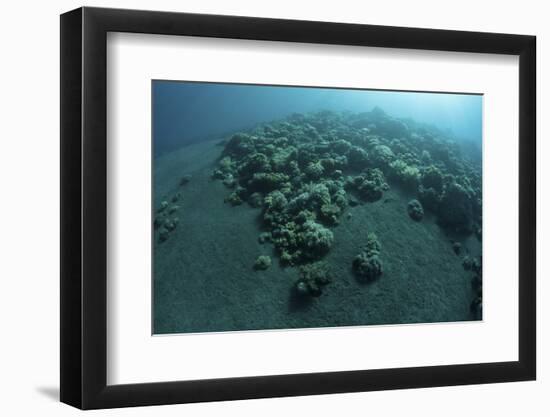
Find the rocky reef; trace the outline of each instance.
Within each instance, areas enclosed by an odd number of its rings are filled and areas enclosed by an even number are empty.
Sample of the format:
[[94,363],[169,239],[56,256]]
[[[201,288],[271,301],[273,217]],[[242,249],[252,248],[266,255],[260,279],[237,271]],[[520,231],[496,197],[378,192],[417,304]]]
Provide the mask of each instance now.
[[[363,205],[368,209],[368,205],[381,200],[390,186],[398,188],[410,198],[406,213],[415,221],[421,221],[427,212],[435,218],[440,227],[450,233],[468,235],[474,233],[481,239],[482,192],[480,163],[469,157],[452,138],[435,128],[407,119],[393,118],[377,107],[370,112],[354,113],[324,111],[310,114],[294,114],[282,120],[260,124],[253,128],[233,135],[220,144],[224,148],[212,176],[223,183],[229,191],[224,201],[233,206],[247,204],[261,211],[261,232],[258,242],[272,244],[281,265],[301,267],[301,277],[294,285],[294,290],[303,295],[319,296],[330,280],[321,261],[336,243],[332,229],[338,226],[349,207]],[[352,268],[360,281],[371,282],[382,275],[382,264],[379,257],[381,244],[371,232],[367,237],[366,247],[352,260]],[[164,221],[164,208],[159,209],[159,223]]]

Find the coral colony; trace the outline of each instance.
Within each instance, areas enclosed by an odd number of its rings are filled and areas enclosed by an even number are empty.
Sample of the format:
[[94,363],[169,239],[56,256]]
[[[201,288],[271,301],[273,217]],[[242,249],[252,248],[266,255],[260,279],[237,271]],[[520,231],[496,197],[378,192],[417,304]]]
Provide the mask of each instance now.
[[[463,155],[456,142],[447,139],[440,131],[409,120],[392,118],[379,108],[363,113],[341,113],[325,111],[311,114],[294,114],[284,120],[261,124],[248,131],[235,134],[221,143],[223,151],[213,175],[214,179],[222,181],[229,191],[224,202],[235,207],[246,203],[261,211],[262,225],[259,242],[273,245],[281,266],[299,267],[300,277],[294,284],[294,291],[302,297],[319,297],[334,278],[323,259],[329,252],[335,240],[332,229],[337,227],[349,206],[367,205],[382,199],[389,187],[396,187],[415,197],[403,208],[403,214],[415,222],[422,222],[426,212],[433,215],[442,229],[451,233],[475,234],[481,242],[482,196],[480,168]],[[384,245],[366,226],[364,245],[350,255],[350,264],[359,284],[383,279],[384,266],[379,257]],[[164,242],[178,225],[178,200],[182,195],[178,193],[161,203],[156,212],[155,225],[158,242]],[[474,316],[481,317],[482,257],[475,258],[467,256],[462,259],[464,268],[472,272],[473,300],[470,308]],[[253,269],[259,271],[270,268],[272,261],[269,256],[259,256],[253,264]],[[462,254],[459,242],[450,241],[457,256]],[[191,178],[183,177],[180,185],[184,187]]]

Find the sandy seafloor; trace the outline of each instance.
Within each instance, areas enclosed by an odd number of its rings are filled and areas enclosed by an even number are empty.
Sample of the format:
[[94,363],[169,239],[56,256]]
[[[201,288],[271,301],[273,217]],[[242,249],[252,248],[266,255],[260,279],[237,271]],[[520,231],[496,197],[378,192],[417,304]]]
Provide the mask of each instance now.
[[[469,308],[474,295],[471,286],[472,272],[462,269],[462,256],[454,254],[450,239],[428,213],[421,222],[412,221],[407,213],[406,204],[412,197],[403,194],[393,186],[380,201],[348,208],[339,225],[333,228],[334,244],[325,259],[331,266],[333,279],[319,298],[296,298],[291,288],[300,275],[297,268],[281,267],[270,243],[259,244],[261,210],[245,204],[235,207],[223,202],[229,190],[219,181],[210,178],[223,147],[217,146],[217,140],[188,146],[154,160],[154,207],[158,207],[163,199],[180,190],[183,196],[178,203],[179,225],[166,242],[154,244],[154,273],[153,320],[154,334],[363,325],[440,322],[474,320]],[[374,283],[364,284],[357,282],[351,269],[352,261],[366,241],[368,230],[376,233],[382,245],[381,257],[384,269],[383,275]],[[463,254],[480,255],[480,244],[473,236],[463,243]],[[255,271],[252,264],[262,254],[271,255],[272,266],[264,271]],[[179,180],[185,174],[192,175],[191,182],[179,188]]]

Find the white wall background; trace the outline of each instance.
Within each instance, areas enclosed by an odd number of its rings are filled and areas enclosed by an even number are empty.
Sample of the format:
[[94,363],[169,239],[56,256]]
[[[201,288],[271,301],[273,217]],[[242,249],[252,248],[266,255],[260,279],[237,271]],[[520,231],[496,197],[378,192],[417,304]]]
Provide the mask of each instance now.
[[[3,284],[0,294],[0,322],[2,333],[0,348],[0,413],[7,416],[30,415],[76,416],[77,411],[57,402],[59,367],[58,355],[59,193],[59,19],[58,14],[83,5],[74,0],[62,0],[55,2],[28,1],[3,3],[0,27],[1,62],[0,67],[0,184],[2,195],[0,210],[0,279]],[[549,123],[543,120],[550,91],[544,72],[549,73],[550,34],[544,2],[533,0],[513,1],[484,1],[466,0],[451,2],[421,0],[413,1],[329,1],[282,0],[267,2],[250,0],[150,1],[144,0],[98,1],[88,0],[85,5],[317,20],[530,34],[538,36],[539,238],[538,299],[539,361],[537,382],[291,398],[99,411],[93,415],[167,416],[172,415],[209,416],[217,415],[238,416],[314,414],[318,416],[355,415],[463,416],[510,415],[546,416],[550,411],[550,362],[547,357],[550,343],[550,330],[546,318],[550,316],[550,303],[543,303],[550,294],[550,284],[545,279],[550,272],[550,263],[544,258],[550,248],[550,221],[540,214],[550,210],[550,192],[542,188],[550,177],[550,165],[541,166],[550,155],[550,149],[541,139],[550,133]]]

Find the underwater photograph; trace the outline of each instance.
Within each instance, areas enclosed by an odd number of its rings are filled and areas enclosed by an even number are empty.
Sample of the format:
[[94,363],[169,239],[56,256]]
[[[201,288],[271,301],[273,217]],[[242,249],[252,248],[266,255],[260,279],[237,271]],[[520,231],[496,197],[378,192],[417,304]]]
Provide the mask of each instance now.
[[482,146],[483,94],[446,93],[152,80],[152,201],[153,295],[152,300],[153,334],[164,334],[456,322],[482,320]]

